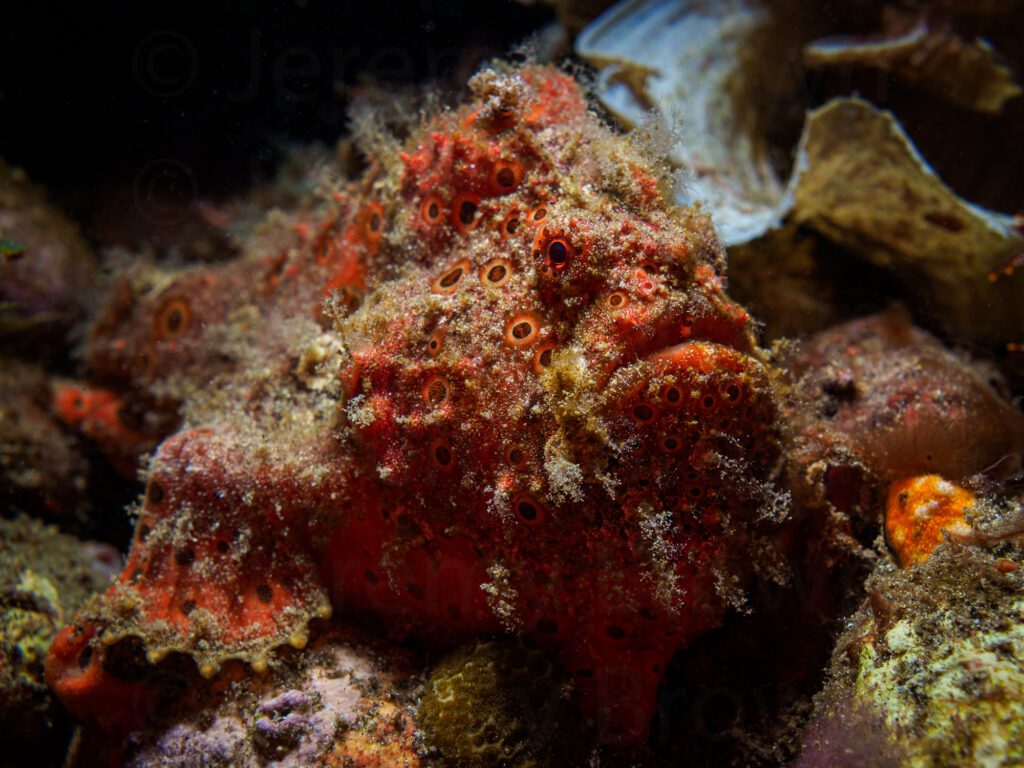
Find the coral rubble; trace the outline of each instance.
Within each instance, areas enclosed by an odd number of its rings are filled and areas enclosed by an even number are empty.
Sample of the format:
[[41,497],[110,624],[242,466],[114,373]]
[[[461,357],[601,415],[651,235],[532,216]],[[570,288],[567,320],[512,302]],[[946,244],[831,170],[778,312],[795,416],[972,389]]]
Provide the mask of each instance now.
[[0,741],[6,745],[20,744],[20,755],[7,748],[3,758],[4,764],[35,766],[44,754],[50,759],[58,759],[67,742],[68,720],[44,683],[43,660],[54,636],[69,617],[79,609],[90,593],[106,588],[114,569],[119,565],[117,555],[111,548],[101,545],[87,545],[27,517],[19,517],[12,520],[0,519],[0,683]]
[[918,767],[949,765],[1018,765],[1024,758],[1024,673],[1024,599],[1019,550],[1000,553],[950,543],[942,544],[928,560],[902,571],[883,564],[868,583],[869,598],[837,643],[828,687],[819,697],[817,714],[808,731],[801,768],[829,765],[900,765]]
[[197,765],[267,765],[279,768],[312,766],[346,766],[350,768],[386,768],[393,765],[414,768],[421,764],[414,742],[415,724],[408,703],[410,696],[409,660],[405,655],[350,631],[335,630],[320,638],[299,657],[264,677],[254,678],[235,668],[234,675],[212,690],[192,686],[177,702],[173,710],[129,735],[123,763],[131,768],[184,768]]

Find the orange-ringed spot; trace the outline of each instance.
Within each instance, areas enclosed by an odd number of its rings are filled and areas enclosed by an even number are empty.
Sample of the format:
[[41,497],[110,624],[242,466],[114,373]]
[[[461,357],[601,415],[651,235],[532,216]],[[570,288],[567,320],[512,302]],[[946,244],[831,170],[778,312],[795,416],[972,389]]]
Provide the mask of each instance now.
[[378,203],[372,203],[362,212],[362,229],[365,239],[369,244],[374,245],[379,241],[383,233],[384,219],[384,212],[382,206]]
[[324,238],[317,247],[315,255],[315,262],[319,265],[324,265],[330,262],[337,254],[337,249],[334,240],[335,233],[332,231],[325,234]]
[[158,339],[167,340],[172,340],[182,337],[187,331],[191,321],[191,314],[188,304],[182,299],[173,299],[166,302],[159,311],[156,318],[156,331]]
[[432,282],[432,292],[440,294],[453,294],[470,268],[470,262],[464,259],[458,262],[443,273]]
[[423,398],[427,405],[432,408],[439,408],[447,402],[450,392],[450,387],[448,381],[441,376],[435,375],[430,378],[424,386],[422,392]]
[[523,522],[529,525],[538,525],[544,520],[544,508],[529,496],[517,496],[513,502],[513,509],[517,517]]
[[429,448],[430,457],[435,466],[444,471],[449,471],[454,467],[455,459],[453,451],[449,442],[441,437],[432,442]]
[[461,233],[465,233],[475,228],[478,224],[479,200],[478,196],[462,195],[455,200],[452,212],[453,222],[452,222]]
[[531,210],[527,215],[527,221],[535,225],[541,224],[548,217],[548,211],[547,207],[542,205]]
[[635,403],[630,409],[630,413],[632,417],[637,423],[644,424],[652,423],[656,416],[656,411],[652,405],[645,403]]
[[442,222],[444,212],[442,199],[435,195],[431,195],[424,200],[421,206],[421,218],[425,224],[432,226],[436,226]]
[[479,274],[482,283],[487,286],[496,287],[504,286],[510,279],[512,275],[512,265],[509,260],[502,258],[495,258],[486,263],[481,269]]
[[701,401],[702,408],[707,411],[713,410],[718,404],[718,400],[711,392],[704,395]]
[[533,366],[534,370],[538,375],[541,374],[550,366],[555,344],[550,342],[542,345],[538,348],[534,355],[533,362]]
[[659,274],[660,270],[659,270],[658,266],[651,262],[647,261],[640,264],[640,269],[644,272],[650,275],[654,275]]
[[512,191],[519,185],[522,175],[522,169],[518,164],[505,162],[498,162],[494,167],[491,179],[494,189],[500,193],[504,193]]
[[518,213],[514,212],[506,217],[499,226],[499,232],[504,239],[515,235],[519,230],[521,226],[521,221]]
[[505,339],[508,344],[518,347],[528,346],[536,341],[540,333],[540,324],[534,316],[523,313],[512,318],[506,326]]
[[430,356],[437,356],[441,351],[443,347],[444,331],[442,328],[438,328],[431,333],[427,343],[427,351]]
[[628,305],[629,302],[628,297],[624,292],[617,291],[610,294],[607,300],[608,306],[615,310],[621,309]]

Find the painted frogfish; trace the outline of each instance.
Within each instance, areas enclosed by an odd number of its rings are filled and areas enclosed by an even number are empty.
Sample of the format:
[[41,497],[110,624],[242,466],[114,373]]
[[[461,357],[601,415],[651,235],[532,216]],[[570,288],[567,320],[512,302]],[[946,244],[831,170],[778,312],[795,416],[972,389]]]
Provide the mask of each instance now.
[[403,138],[376,133],[363,144],[368,161],[359,178],[337,175],[313,204],[271,215],[251,233],[237,259],[178,268],[129,266],[91,329],[87,353],[88,381],[131,403],[131,412],[174,413],[179,421],[149,456],[131,551],[120,577],[64,630],[48,655],[48,680],[72,713],[112,730],[145,715],[137,690],[138,664],[116,663],[119,647],[134,646],[151,669],[173,653],[190,657],[203,677],[217,677],[229,661],[242,661],[257,673],[281,661],[282,647],[304,648],[319,619],[370,616],[390,633],[437,643],[502,632],[526,636],[550,649],[572,677],[579,706],[607,743],[642,742],[655,709],[657,686],[672,655],[718,622],[773,546],[782,504],[774,483],[780,452],[776,394],[746,311],[724,293],[724,254],[706,214],[667,202],[668,179],[651,164],[644,148],[601,123],[573,78],[551,68],[486,69],[471,80],[468,104],[423,117]]

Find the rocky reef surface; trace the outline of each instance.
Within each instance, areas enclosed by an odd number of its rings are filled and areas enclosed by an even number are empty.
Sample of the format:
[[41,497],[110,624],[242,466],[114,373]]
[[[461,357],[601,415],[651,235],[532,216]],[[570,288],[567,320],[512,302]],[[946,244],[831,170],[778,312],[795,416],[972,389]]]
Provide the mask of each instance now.
[[[2,734],[28,744],[27,766],[224,766],[873,765],[1013,765],[1024,759],[1021,549],[1024,425],[1016,360],[1021,274],[1011,253],[1020,228],[970,206],[933,179],[896,122],[861,100],[838,101],[807,117],[794,196],[753,212],[742,202],[695,205],[684,194],[700,142],[672,152],[655,124],[625,132],[594,108],[598,98],[613,112],[638,63],[599,57],[608,41],[635,53],[628,31],[660,17],[662,2],[627,2],[581,37],[581,53],[604,70],[597,81],[550,65],[494,62],[471,76],[454,104],[377,101],[335,151],[298,151],[276,182],[204,211],[215,235],[183,231],[173,253],[107,254],[102,269],[76,230],[19,171],[0,168],[0,242],[4,273],[0,386]],[[864,190],[893,183],[943,208],[897,243]],[[947,30],[915,45],[960,41],[943,55],[982,63],[999,87],[958,105],[997,115],[1019,95],[1011,73]],[[751,36],[771,17],[737,2],[729,13],[680,13],[691,43],[697,16],[716,36],[730,18]],[[836,207],[854,157],[888,157]],[[976,248],[946,270],[954,215]],[[858,275],[893,301],[844,306]],[[813,43],[806,66],[835,66],[836,48]],[[729,194],[712,169],[702,167],[698,191]],[[93,535],[118,541],[130,501],[125,560]],[[745,220],[743,238],[715,218],[724,211]],[[914,81],[911,62],[885,60],[898,78]],[[564,4],[565,19],[594,15],[584,4]],[[975,323],[984,296],[996,308]],[[732,64],[715,75],[735,84]],[[841,55],[868,56],[849,42]]]

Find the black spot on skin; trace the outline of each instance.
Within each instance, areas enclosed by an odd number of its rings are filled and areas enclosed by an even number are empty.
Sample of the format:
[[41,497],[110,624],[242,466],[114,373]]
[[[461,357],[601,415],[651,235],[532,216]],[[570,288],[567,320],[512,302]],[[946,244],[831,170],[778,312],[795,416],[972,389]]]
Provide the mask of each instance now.
[[269,604],[272,600],[273,594],[272,588],[266,583],[261,583],[256,588],[256,594],[258,599],[265,604]]
[[154,480],[149,483],[147,491],[147,500],[154,506],[159,506],[163,501],[165,497],[165,493],[161,484]]
[[462,224],[467,226],[473,223],[477,210],[477,204],[471,201],[463,201],[460,205],[458,214],[459,220]]
[[558,631],[558,625],[554,620],[545,618],[538,621],[537,626],[538,631],[545,634],[556,634]]

